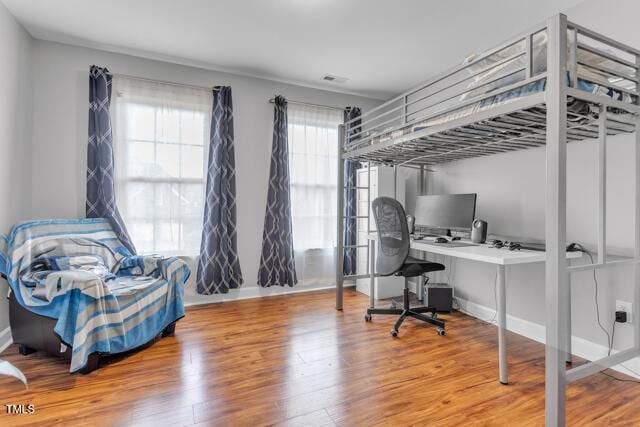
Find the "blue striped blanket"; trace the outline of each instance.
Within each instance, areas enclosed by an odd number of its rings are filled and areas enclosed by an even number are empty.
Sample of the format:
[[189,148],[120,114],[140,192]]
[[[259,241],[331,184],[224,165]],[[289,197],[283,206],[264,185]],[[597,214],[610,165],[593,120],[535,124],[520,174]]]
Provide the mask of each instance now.
[[[150,341],[168,325],[184,316],[183,287],[190,274],[189,266],[177,258],[163,258],[151,256],[133,256],[121,243],[105,219],[80,219],[76,220],[49,220],[22,222],[14,227],[8,236],[0,235],[0,272],[4,274],[17,301],[25,308],[37,314],[57,319],[54,331],[65,344],[72,347],[71,373],[83,368],[92,353],[120,353],[137,347]],[[96,267],[94,260],[100,260],[100,265]]]

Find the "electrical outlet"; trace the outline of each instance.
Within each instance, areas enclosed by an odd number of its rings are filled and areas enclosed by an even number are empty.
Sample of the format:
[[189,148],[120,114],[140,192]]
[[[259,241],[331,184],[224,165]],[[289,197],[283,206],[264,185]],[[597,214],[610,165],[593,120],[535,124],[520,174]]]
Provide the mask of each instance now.
[[626,301],[616,300],[615,311],[625,311],[627,314],[627,323],[631,323],[633,318],[632,315],[632,303]]

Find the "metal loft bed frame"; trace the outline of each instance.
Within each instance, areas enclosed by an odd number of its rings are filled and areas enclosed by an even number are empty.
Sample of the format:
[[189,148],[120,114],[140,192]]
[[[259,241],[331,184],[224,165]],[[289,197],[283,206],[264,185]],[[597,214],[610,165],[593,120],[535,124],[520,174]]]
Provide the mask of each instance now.
[[[611,260],[607,256],[606,233],[606,152],[608,135],[634,132],[640,124],[640,51],[568,21],[565,15],[559,14],[501,45],[482,54],[468,59],[462,64],[398,96],[340,127],[339,183],[344,183],[344,161],[355,161],[418,168],[423,178],[424,166],[546,145],[546,204],[545,223],[546,257],[545,296],[546,300],[545,403],[546,425],[553,426],[565,425],[565,389],[567,384],[640,355],[640,316],[632,317],[635,330],[633,347],[608,357],[567,370],[565,364],[567,341],[571,337],[570,312],[570,275],[575,272],[618,267],[630,264],[634,266],[634,304],[640,308],[640,132],[635,132],[635,209],[634,254],[632,258]],[[597,259],[588,265],[570,266],[566,258],[566,206],[567,142],[595,139],[598,145],[598,212]],[[368,277],[368,273],[343,277],[343,231],[344,221],[342,192],[338,191],[338,258],[336,274],[336,309],[343,309],[343,284],[345,279]],[[367,253],[367,270],[373,268],[373,253]],[[368,214],[355,217],[366,221],[369,231],[371,222]],[[368,187],[355,187],[369,194]]]

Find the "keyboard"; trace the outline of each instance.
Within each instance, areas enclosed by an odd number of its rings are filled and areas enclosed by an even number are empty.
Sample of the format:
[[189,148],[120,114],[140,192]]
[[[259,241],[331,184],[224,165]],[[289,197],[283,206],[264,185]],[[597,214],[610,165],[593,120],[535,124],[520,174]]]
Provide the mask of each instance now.
[[449,247],[460,247],[475,246],[479,246],[479,244],[457,241],[453,241],[445,243],[438,243],[433,241],[425,240],[417,240],[418,242],[436,246]]

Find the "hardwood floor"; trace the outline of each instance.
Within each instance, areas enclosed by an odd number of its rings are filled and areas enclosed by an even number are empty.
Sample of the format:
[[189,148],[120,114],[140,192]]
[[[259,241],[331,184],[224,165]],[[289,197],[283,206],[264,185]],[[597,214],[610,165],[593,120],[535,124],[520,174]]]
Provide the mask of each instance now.
[[[334,311],[333,293],[325,291],[234,302],[190,308],[185,318],[178,323],[175,336],[162,339],[149,348],[123,357],[114,357],[90,375],[69,375],[66,363],[39,353],[22,357],[13,345],[0,356],[21,368],[30,381],[26,391],[18,381],[0,379],[0,403],[35,404],[35,415],[7,415],[1,407],[0,425],[192,425],[368,425],[544,425],[544,346],[517,335],[509,334],[510,386],[500,385],[497,380],[497,334],[494,326],[461,314],[447,315],[447,336],[437,336],[433,328],[408,319],[402,327],[398,338],[389,337],[392,317],[375,317],[371,324],[362,320],[368,298],[351,290],[345,291],[345,312]],[[617,381],[602,373],[572,384],[568,391],[568,425],[640,425],[640,383]]]

